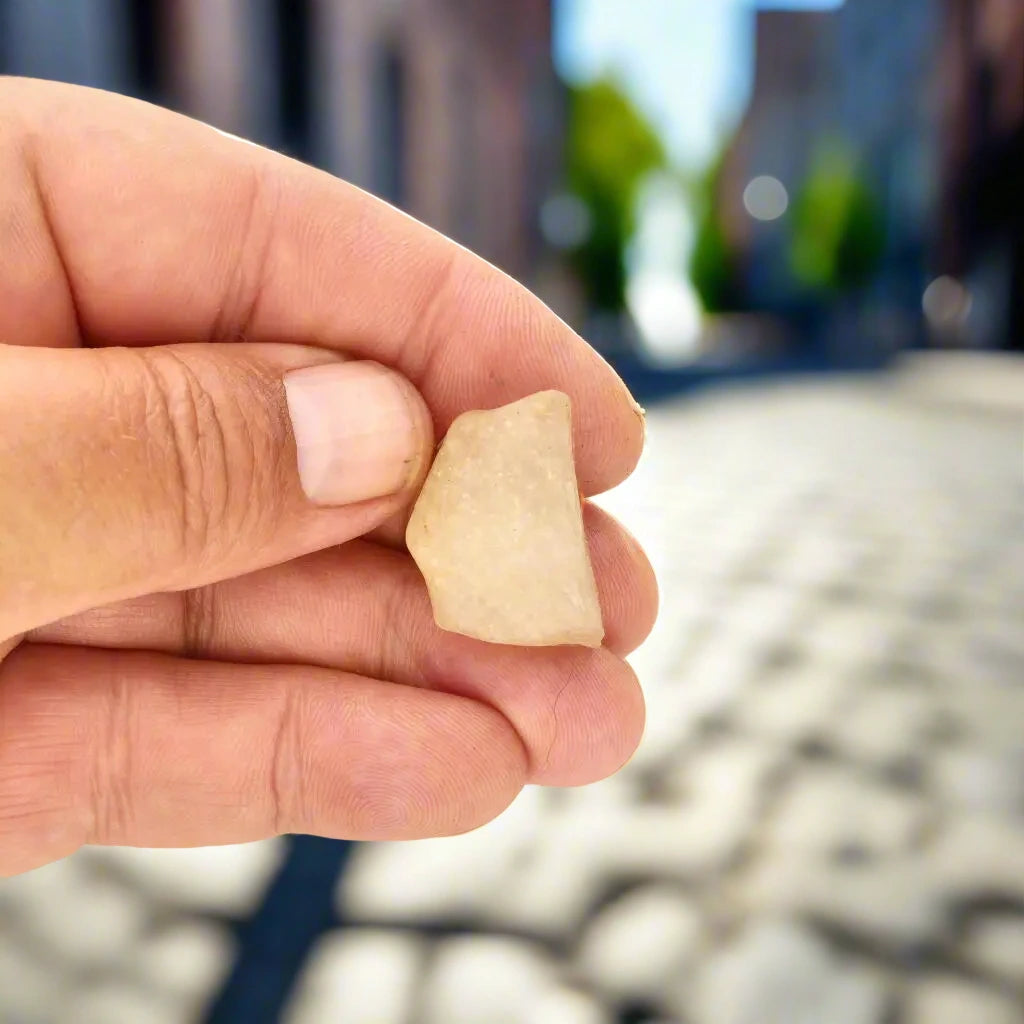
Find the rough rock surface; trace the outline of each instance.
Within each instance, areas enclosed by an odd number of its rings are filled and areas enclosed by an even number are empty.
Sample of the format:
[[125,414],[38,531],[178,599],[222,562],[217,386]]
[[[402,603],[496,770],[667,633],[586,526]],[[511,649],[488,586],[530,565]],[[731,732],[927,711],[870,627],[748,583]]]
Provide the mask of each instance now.
[[558,391],[543,391],[498,409],[466,412],[453,423],[438,453],[411,516],[406,533],[407,546],[426,580],[436,620],[440,628],[491,642],[525,646],[580,645],[599,646],[603,638],[600,606],[587,548],[573,458],[569,397]]

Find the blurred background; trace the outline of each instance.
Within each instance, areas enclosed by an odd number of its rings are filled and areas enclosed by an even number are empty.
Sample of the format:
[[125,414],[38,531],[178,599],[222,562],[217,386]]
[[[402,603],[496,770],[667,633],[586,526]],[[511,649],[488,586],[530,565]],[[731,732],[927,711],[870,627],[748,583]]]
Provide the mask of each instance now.
[[484,255],[538,292],[617,367],[649,409],[649,447],[634,478],[602,500],[649,548],[663,591],[661,622],[633,660],[649,699],[649,727],[635,759],[609,782],[576,790],[527,790],[498,821],[467,836],[419,843],[349,844],[298,836],[238,847],[182,851],[86,849],[68,860],[0,884],[0,1021],[4,1024],[321,1024],[1021,1024],[1024,1008],[1024,1],[986,0],[0,0],[0,72],[74,81],[148,98],[322,167],[377,193]]

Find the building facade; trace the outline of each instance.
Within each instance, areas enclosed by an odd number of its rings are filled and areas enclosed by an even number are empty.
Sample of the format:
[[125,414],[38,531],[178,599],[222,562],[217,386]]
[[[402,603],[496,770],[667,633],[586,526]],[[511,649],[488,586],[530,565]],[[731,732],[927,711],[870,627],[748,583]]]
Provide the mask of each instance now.
[[[921,297],[927,281],[938,197],[938,105],[935,82],[942,0],[852,0],[833,11],[762,10],[756,14],[755,75],[750,103],[734,139],[725,154],[717,194],[725,235],[739,256],[746,291],[755,308],[784,309],[800,304],[800,290],[789,269],[788,250],[791,222],[788,216],[765,222],[753,217],[744,201],[745,186],[760,175],[780,181],[792,207],[822,146],[841,144],[856,161],[857,171],[879,206],[884,227],[885,249],[873,286],[859,301],[858,315],[869,309],[868,322],[855,325],[862,338],[873,333],[883,346],[919,340]],[[843,309],[842,321],[852,323],[851,309]]]
[[768,307],[791,288],[785,262],[778,253],[785,243],[785,221],[760,221],[750,215],[743,200],[747,184],[756,177],[769,176],[781,182],[789,196],[793,196],[810,162],[815,141],[835,124],[836,67],[835,56],[835,18],[829,12],[759,11],[755,22],[755,68],[750,104],[724,157],[715,199],[730,247],[740,254],[746,287],[757,307]]
[[972,300],[965,341],[976,346],[1024,349],[1024,101],[1024,5],[1017,0],[948,0],[942,57],[943,81],[942,221],[935,269],[964,282]]
[[551,58],[551,0],[519,0],[514,4],[468,0],[99,0],[0,0],[0,70],[97,86],[152,99],[325,168],[390,201],[485,256],[515,276],[530,281],[542,261],[539,208],[556,186],[561,167],[563,101]]

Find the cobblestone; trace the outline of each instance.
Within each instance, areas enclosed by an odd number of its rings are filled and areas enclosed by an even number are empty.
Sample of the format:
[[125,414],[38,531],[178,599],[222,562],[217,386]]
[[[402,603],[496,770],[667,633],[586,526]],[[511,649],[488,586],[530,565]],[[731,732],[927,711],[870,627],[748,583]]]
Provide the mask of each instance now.
[[791,746],[824,739],[848,702],[851,692],[850,680],[839,668],[827,663],[809,661],[800,664],[791,672],[783,672],[762,682],[756,689],[751,690],[736,714],[735,721],[745,731]]
[[888,688],[877,686],[863,686],[827,731],[828,740],[846,757],[873,766],[882,767],[898,763],[921,751],[933,729],[939,711],[930,695],[917,688]]
[[1011,1001],[1000,995],[952,977],[937,976],[917,983],[908,996],[905,1014],[905,1024],[1021,1024],[1024,1017]]
[[964,957],[973,965],[985,973],[1009,984],[1024,988],[1024,914],[985,914],[972,922],[964,942]]
[[522,944],[500,939],[468,938],[444,941],[437,949],[436,958],[424,989],[419,1013],[425,1024],[520,1024],[530,1017],[557,986],[555,967],[539,953]]
[[374,930],[360,930],[352,932],[332,932],[322,938],[313,951],[284,1015],[285,1024],[404,1024],[413,1014],[417,982],[422,970],[425,950],[422,942],[407,935]]
[[523,1024],[613,1024],[612,1011],[596,999],[568,987],[554,987],[542,994],[539,999],[527,1009]]
[[518,858],[536,845],[545,795],[538,789],[527,790],[504,815],[489,824],[464,835],[437,840],[360,845],[354,855],[352,865],[344,877],[337,895],[339,911],[348,918],[376,921],[456,918],[478,913],[492,900],[496,888],[506,881]]
[[750,926],[736,942],[710,959],[696,982],[690,1008],[695,1024],[824,1024],[881,1024],[888,1000],[886,988],[877,976],[864,968],[840,961],[815,934],[792,922],[767,920]]
[[222,983],[232,964],[235,952],[233,939],[225,929],[201,920],[185,919],[166,924],[158,930],[146,935],[123,961],[125,972],[148,988],[161,993],[177,1006],[189,1011],[189,1016],[197,1016],[210,993]]
[[948,805],[951,813],[959,811],[980,812],[1010,819],[1024,820],[1024,744],[1006,750],[988,749],[976,746],[958,745],[934,752],[930,759],[930,782],[938,799]]
[[280,865],[284,845],[279,839],[261,842],[215,847],[180,849],[153,849],[94,847],[84,849],[79,856],[85,863],[99,866],[128,880],[144,892],[149,900],[198,912],[229,916],[244,917],[257,906],[272,875]]
[[691,900],[671,887],[649,886],[630,893],[602,910],[587,927],[580,942],[579,965],[584,976],[596,987],[618,1000],[660,996],[692,965],[701,937],[701,918]]
[[34,950],[27,948],[24,940],[11,928],[9,923],[0,917],[0,1014],[0,1020],[23,1021],[33,1024],[60,1020],[69,972],[60,972],[55,977],[51,964]]
[[798,776],[783,795],[765,832],[765,843],[785,851],[796,853],[815,853],[827,858],[854,851],[875,855],[892,853],[909,848],[925,824],[926,807],[922,799],[840,767],[822,767],[815,772]]
[[131,891],[109,879],[93,876],[77,862],[58,862],[14,878],[4,885],[7,893],[21,910],[22,933],[27,941],[76,973],[113,965],[130,952],[141,936],[148,909]]
[[922,859],[925,869],[934,875],[937,885],[952,899],[963,902],[993,897],[1007,899],[1024,906],[1024,824],[982,815],[961,814],[949,820]]
[[800,857],[788,852],[760,858],[747,876],[738,881],[737,896],[745,912],[755,916],[766,913],[787,913],[811,918],[855,938],[885,956],[899,957],[940,943],[950,920],[936,879],[916,857],[900,857],[864,863],[841,864],[810,855]]

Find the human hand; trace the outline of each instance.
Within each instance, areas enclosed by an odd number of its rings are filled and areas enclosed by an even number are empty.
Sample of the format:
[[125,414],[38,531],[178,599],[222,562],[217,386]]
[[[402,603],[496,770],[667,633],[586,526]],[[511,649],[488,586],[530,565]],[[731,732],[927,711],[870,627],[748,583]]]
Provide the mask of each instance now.
[[644,710],[636,679],[624,660],[653,623],[657,597],[651,569],[636,543],[605,514],[588,503],[585,518],[606,629],[605,648],[504,648],[441,632],[434,624],[422,579],[400,542],[403,523],[438,437],[466,409],[493,407],[548,387],[571,395],[580,489],[591,496],[626,478],[642,449],[643,421],[622,383],[597,355],[522,287],[446,239],[342,181],[169,112],[90,89],[0,78],[0,874],[16,873],[63,856],[85,843],[172,846],[241,842],[289,831],[364,839],[399,839],[464,831],[497,815],[526,782],[574,786],[619,768],[638,742]]

